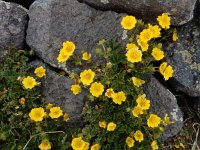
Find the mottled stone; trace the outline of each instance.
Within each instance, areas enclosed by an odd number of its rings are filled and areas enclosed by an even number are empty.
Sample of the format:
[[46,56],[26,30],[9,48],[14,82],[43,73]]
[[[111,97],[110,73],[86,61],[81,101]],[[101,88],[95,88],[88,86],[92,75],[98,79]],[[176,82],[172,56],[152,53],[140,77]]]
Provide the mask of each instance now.
[[119,12],[127,13],[136,16],[137,18],[141,18],[149,22],[154,21],[154,23],[158,15],[162,14],[164,12],[168,12],[172,18],[172,24],[175,25],[181,25],[186,23],[192,19],[193,17],[193,13],[195,5],[195,4],[197,0],[79,0],[80,2],[84,2],[96,8],[102,9],[105,10],[113,10]]
[[25,35],[27,24],[27,10],[18,4],[1,1],[0,2],[0,63],[6,54],[9,48],[15,48],[19,49],[23,47],[25,42]]
[[151,106],[150,111],[156,114],[162,118],[164,118],[165,114],[168,114],[170,118],[174,123],[167,126],[164,132],[161,137],[162,140],[166,140],[166,139],[175,135],[180,131],[183,125],[183,115],[177,103],[177,100],[175,96],[166,88],[154,77],[152,76],[148,76],[147,75],[146,80],[147,81],[144,87],[144,91],[149,99],[151,100]]
[[31,6],[29,10],[29,15],[30,19],[27,32],[27,36],[26,40],[28,45],[35,51],[37,55],[47,63],[53,66],[65,69],[65,71],[73,69],[72,67],[64,68],[58,65],[57,58],[58,54],[63,42],[67,40],[73,41],[76,45],[76,53],[79,53],[83,50],[91,52],[93,55],[97,45],[98,41],[102,39],[110,40],[111,39],[121,39],[123,32],[123,30],[120,25],[120,22],[122,14],[118,14],[114,12],[110,11],[105,12],[96,10],[90,7],[75,0],[61,0],[57,1],[51,0],[36,0]]
[[43,66],[46,70],[46,76],[42,78],[41,79],[41,92],[44,98],[46,103],[51,103],[55,104],[63,109],[63,111],[69,114],[71,119],[72,120],[76,120],[82,121],[78,119],[80,119],[83,106],[84,102],[84,94],[79,94],[75,96],[71,91],[71,85],[75,83],[67,76],[62,76],[57,73],[49,68],[48,65],[45,64],[40,61],[34,61],[30,63],[30,67],[31,66],[34,68],[41,66]]
[[[172,65],[174,69],[174,76],[173,74],[174,79],[170,82],[174,88],[178,91],[181,91],[189,95],[189,96],[196,97],[200,96],[200,21],[199,14],[197,11],[195,19],[189,23],[177,29],[179,40],[176,42],[170,44],[167,48],[167,55],[166,59],[168,63]],[[199,8],[196,9],[199,10]]]

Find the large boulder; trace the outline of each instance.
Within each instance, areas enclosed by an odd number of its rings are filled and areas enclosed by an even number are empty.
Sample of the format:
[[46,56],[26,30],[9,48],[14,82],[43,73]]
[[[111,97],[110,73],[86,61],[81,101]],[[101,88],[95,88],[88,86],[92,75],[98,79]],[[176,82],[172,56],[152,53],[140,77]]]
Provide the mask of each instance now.
[[120,22],[122,14],[118,14],[114,12],[110,11],[105,12],[96,10],[90,7],[85,4],[80,3],[76,0],[61,0],[57,1],[53,0],[36,0],[31,6],[28,13],[30,19],[28,27],[26,40],[28,45],[35,51],[37,55],[47,63],[55,67],[59,67],[65,69],[72,69],[72,67],[64,68],[58,65],[57,58],[58,54],[63,42],[67,40],[70,40],[76,43],[77,49],[75,51],[80,53],[83,50],[89,51],[93,53],[96,47],[99,40],[104,39],[110,40],[111,39],[121,39],[123,32],[123,30],[120,25]]
[[183,116],[182,112],[178,106],[176,97],[166,88],[154,77],[149,75],[149,76],[146,77],[146,83],[144,87],[144,91],[149,99],[151,100],[151,106],[150,111],[158,115],[162,118],[164,118],[165,114],[168,114],[170,118],[174,123],[167,126],[164,133],[162,134],[161,139],[164,140],[175,135],[182,129],[183,123]]
[[156,17],[164,12],[168,12],[171,15],[172,19],[172,24],[175,25],[180,25],[184,24],[189,21],[193,18],[193,11],[197,0],[163,0],[113,0],[79,0],[80,2],[84,2],[96,8],[98,8],[106,10],[112,10],[116,11],[130,14],[135,16],[144,20],[150,21],[155,20]]
[[27,15],[27,10],[18,4],[1,1],[0,2],[0,45],[0,63],[7,52],[10,47],[19,49],[23,47],[25,42],[25,38],[27,23],[28,16]]
[[167,56],[166,58],[167,62],[173,66],[174,70],[174,76],[173,74],[174,79],[170,82],[174,88],[176,88],[177,91],[181,91],[187,94],[192,97],[199,97],[200,95],[200,17],[199,12],[197,12],[195,18],[189,23],[177,29],[178,35],[179,38],[177,42],[171,43],[167,48]]
[[71,85],[74,84],[73,80],[72,80],[68,77],[59,75],[59,74],[54,71],[47,65],[38,60],[30,63],[29,65],[35,68],[42,66],[46,69],[46,76],[41,79],[41,84],[40,89],[41,87],[41,92],[44,98],[46,103],[51,103],[61,107],[66,114],[67,112],[70,116],[71,120],[76,121],[81,121],[80,119],[83,106],[84,102],[84,94],[80,94],[76,96],[71,92]]

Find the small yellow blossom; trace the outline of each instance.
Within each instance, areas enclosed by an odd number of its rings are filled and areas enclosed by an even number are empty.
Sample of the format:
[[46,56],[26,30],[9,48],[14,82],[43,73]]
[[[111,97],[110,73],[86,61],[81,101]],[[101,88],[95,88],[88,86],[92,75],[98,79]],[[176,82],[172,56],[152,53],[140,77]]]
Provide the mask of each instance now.
[[111,122],[109,122],[107,127],[107,131],[114,131],[115,130],[117,125],[115,123]]
[[160,26],[165,29],[169,29],[170,27],[170,22],[171,18],[169,17],[167,13],[164,13],[160,16],[158,16],[157,21],[158,21]]
[[99,121],[99,127],[104,128],[108,127],[107,126],[107,123],[104,121]]
[[145,81],[141,79],[134,77],[132,77],[133,84],[137,87],[139,87],[145,83]]
[[45,67],[44,69],[41,65],[40,67],[36,68],[34,72],[36,75],[37,76],[41,78],[46,75],[46,72]]
[[138,106],[134,107],[134,109],[132,111],[132,115],[135,117],[140,117],[138,116],[144,113],[142,108],[139,106]]
[[139,95],[137,99],[136,100],[137,103],[139,107],[140,107],[144,110],[148,110],[150,107],[150,100],[148,100],[147,101],[146,96],[144,93],[143,95]]
[[157,150],[158,148],[157,141],[154,140],[151,144],[152,150]]
[[42,140],[41,144],[39,146],[40,149],[43,150],[50,150],[51,148],[51,142],[50,144],[49,140]]
[[87,61],[88,60],[91,58],[91,54],[87,52],[84,52],[82,55],[82,59]]
[[160,66],[159,68],[159,72],[163,75],[165,70],[167,66],[167,62],[163,62]]
[[85,145],[85,141],[83,141],[81,137],[77,138],[73,138],[72,143],[71,141],[71,145],[73,149],[74,150],[82,150],[83,149]]
[[139,39],[142,41],[146,42],[146,43],[151,40],[152,36],[151,35],[152,33],[150,29],[144,29],[140,34]]
[[164,52],[160,49],[156,47],[154,48],[153,49],[151,54],[154,58],[154,59],[158,61],[164,58]]
[[63,115],[63,113],[61,109],[59,108],[61,107],[52,107],[50,110],[49,116],[53,119],[58,118]]
[[27,77],[23,79],[22,83],[24,87],[24,88],[29,89],[30,89],[34,88],[37,84],[36,80],[32,77],[31,76],[27,76]]
[[99,144],[94,144],[91,148],[91,150],[99,150],[100,148]]
[[53,104],[49,103],[48,103],[46,107],[46,109],[49,109],[53,107]]
[[165,114],[163,122],[164,125],[166,126],[175,122],[171,121],[170,120],[170,119],[168,115],[169,114]]
[[180,144],[175,144],[175,148],[178,149],[184,149],[186,147],[182,144],[184,143],[178,143]]
[[80,77],[81,82],[85,85],[90,85],[92,83],[95,76],[95,73],[90,69],[88,70],[83,70],[85,71],[81,72]]
[[148,27],[149,25],[149,29],[151,33],[151,37],[153,38],[157,38],[160,37],[160,33],[161,35],[160,30],[161,30],[158,25],[155,25],[153,26],[149,24]]
[[68,121],[70,119],[69,114],[65,113],[63,116],[63,120],[66,121]]
[[133,16],[126,16],[122,18],[121,24],[122,28],[127,29],[125,30],[130,30],[134,28],[137,22],[136,18]]
[[172,39],[174,42],[178,40],[178,38],[177,31],[175,29],[173,32]]
[[129,137],[126,138],[126,143],[129,148],[132,148],[134,146],[135,140],[134,142],[133,138]]
[[139,47],[136,45],[132,43],[128,43],[126,46],[126,50],[129,50],[134,49],[139,50]]
[[140,50],[134,49],[130,49],[132,50],[127,51],[126,56],[128,61],[133,62],[131,63],[140,62],[142,59],[142,52]]
[[143,133],[139,130],[138,130],[134,133],[134,137],[136,141],[140,142],[144,140]]
[[103,91],[104,91],[104,87],[103,84],[102,84],[99,82],[96,82],[92,83],[90,88],[90,92],[93,96],[98,97],[101,95],[102,95]]
[[57,59],[59,63],[63,63],[67,61],[70,57],[70,55],[66,55],[63,51],[61,51],[58,56]]
[[71,56],[73,53],[76,47],[74,43],[70,41],[67,41],[63,43],[63,46],[60,51],[61,51],[66,55]]
[[126,96],[124,92],[122,90],[121,92],[115,93],[113,94],[112,99],[115,104],[121,105],[123,101],[124,103],[126,99]]
[[26,100],[25,99],[23,96],[22,98],[20,98],[19,102],[21,105],[25,105]]
[[142,41],[140,38],[137,42],[140,47],[141,47],[142,51],[147,51],[149,46],[149,44],[148,43],[143,41]]
[[29,114],[29,116],[31,119],[32,120],[36,122],[44,120],[43,119],[43,118],[45,115],[44,109],[41,107],[37,108],[33,108]]
[[73,93],[75,95],[79,94],[81,92],[81,88],[80,85],[76,84],[71,86],[71,90]]
[[113,89],[111,88],[110,88],[106,90],[105,96],[109,97],[107,98],[112,98],[113,94],[115,93]]
[[158,127],[161,122],[161,118],[154,114],[151,114],[147,121],[147,124],[148,126],[153,128]]
[[160,65],[159,70],[160,72],[163,76],[165,80],[167,80],[171,77],[173,76],[174,71],[172,67],[173,66],[168,65],[167,67],[167,62],[164,62]]

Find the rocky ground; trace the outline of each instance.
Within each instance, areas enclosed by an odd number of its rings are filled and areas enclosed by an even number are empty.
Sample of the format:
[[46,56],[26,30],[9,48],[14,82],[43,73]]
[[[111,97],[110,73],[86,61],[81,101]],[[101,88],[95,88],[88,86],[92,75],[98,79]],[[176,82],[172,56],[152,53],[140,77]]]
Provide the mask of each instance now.
[[[170,141],[170,137],[176,137],[177,134],[192,128],[192,124],[198,122],[198,118],[192,117],[192,121],[189,114],[200,116],[200,10],[200,1],[196,0],[174,0],[170,1],[152,0],[123,0],[119,1],[111,0],[61,0],[57,1],[51,0],[29,0],[25,2],[22,0],[8,0],[4,1],[0,0],[0,62],[2,62],[5,55],[10,47],[15,47],[18,49],[28,48],[34,50],[38,60],[29,63],[33,66],[40,64],[47,67],[47,77],[42,80],[42,91],[47,102],[52,102],[56,99],[56,104],[61,106],[66,112],[72,115],[74,119],[79,119],[82,109],[84,101],[84,95],[75,98],[69,91],[72,83],[71,79],[67,76],[60,76],[56,70],[63,70],[67,73],[73,70],[77,70],[77,68],[70,66],[59,66],[56,59],[63,41],[68,39],[76,42],[77,48],[79,50],[83,49],[93,53],[96,47],[96,43],[101,39],[113,39],[117,40],[121,38],[123,31],[119,26],[121,17],[126,15],[126,13],[133,15],[145,21],[155,22],[155,18],[163,12],[168,12],[172,18],[172,25],[177,27],[179,40],[166,46],[167,54],[166,61],[174,67],[175,72],[173,78],[166,83],[158,76],[147,76],[148,84],[144,87],[148,98],[152,100],[152,111],[158,113],[162,118],[167,112],[175,123],[168,127],[161,139]],[[190,118],[189,124],[186,118]],[[188,113],[189,109],[193,113]],[[194,136],[189,139],[195,139]]]

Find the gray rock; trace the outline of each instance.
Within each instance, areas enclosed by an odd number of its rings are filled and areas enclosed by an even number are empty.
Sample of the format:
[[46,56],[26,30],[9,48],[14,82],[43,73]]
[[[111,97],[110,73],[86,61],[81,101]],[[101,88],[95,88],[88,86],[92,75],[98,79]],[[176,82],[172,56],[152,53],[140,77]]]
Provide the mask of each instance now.
[[[167,56],[166,58],[167,62],[173,66],[174,70],[174,76],[173,74],[174,79],[170,82],[174,88],[176,88],[177,91],[181,91],[186,93],[187,94],[192,97],[196,97],[200,96],[200,17],[196,16],[193,21],[179,28],[178,29],[177,33],[178,31],[179,40],[176,42],[170,44],[167,48]],[[198,11],[196,15],[199,15]]]
[[169,0],[171,1],[165,0],[117,0],[79,0],[80,2],[84,2],[96,8],[98,8],[106,10],[114,10],[118,12],[121,12],[131,14],[137,17],[138,18],[142,18],[143,20],[147,20],[148,22],[154,20],[154,22],[156,17],[164,12],[167,12],[171,15],[172,19],[172,24],[175,25],[180,25],[184,24],[189,21],[193,18],[193,11],[197,0]]
[[69,114],[71,119],[72,120],[76,120],[80,119],[83,106],[84,102],[84,96],[83,94],[79,94],[75,96],[71,91],[71,85],[75,83],[68,77],[59,75],[48,67],[49,66],[45,64],[40,61],[34,61],[28,64],[34,68],[36,68],[42,66],[46,69],[46,76],[42,78],[41,79],[41,91],[46,103],[51,103],[55,104],[59,106],[63,109],[63,111]]
[[167,126],[164,132],[161,137],[162,140],[166,140],[166,139],[175,135],[180,131],[183,125],[183,115],[177,103],[177,100],[175,96],[166,88],[154,77],[152,76],[148,76],[147,75],[146,80],[147,81],[144,87],[144,91],[149,99],[151,100],[151,106],[150,111],[158,115],[162,118],[164,118],[165,114],[168,114],[170,118],[174,123]]
[[0,62],[1,62],[3,58],[11,47],[19,49],[23,47],[25,42],[25,35],[27,24],[27,10],[21,6],[17,4],[1,1],[0,2],[0,45]]
[[26,40],[28,45],[35,51],[37,55],[47,63],[55,67],[63,68],[66,71],[72,69],[72,67],[66,69],[64,66],[59,66],[57,62],[57,58],[58,54],[63,42],[67,40],[70,40],[76,43],[77,48],[76,53],[80,53],[82,49],[93,53],[96,47],[99,40],[104,39],[110,40],[111,39],[118,39],[122,37],[123,31],[120,25],[121,18],[122,14],[118,14],[114,12],[110,11],[105,12],[94,10],[96,9],[91,8],[85,4],[80,3],[76,0],[61,0],[57,1],[51,0],[39,0],[34,2],[31,6],[29,10],[29,15],[30,19],[27,32],[27,36]]

